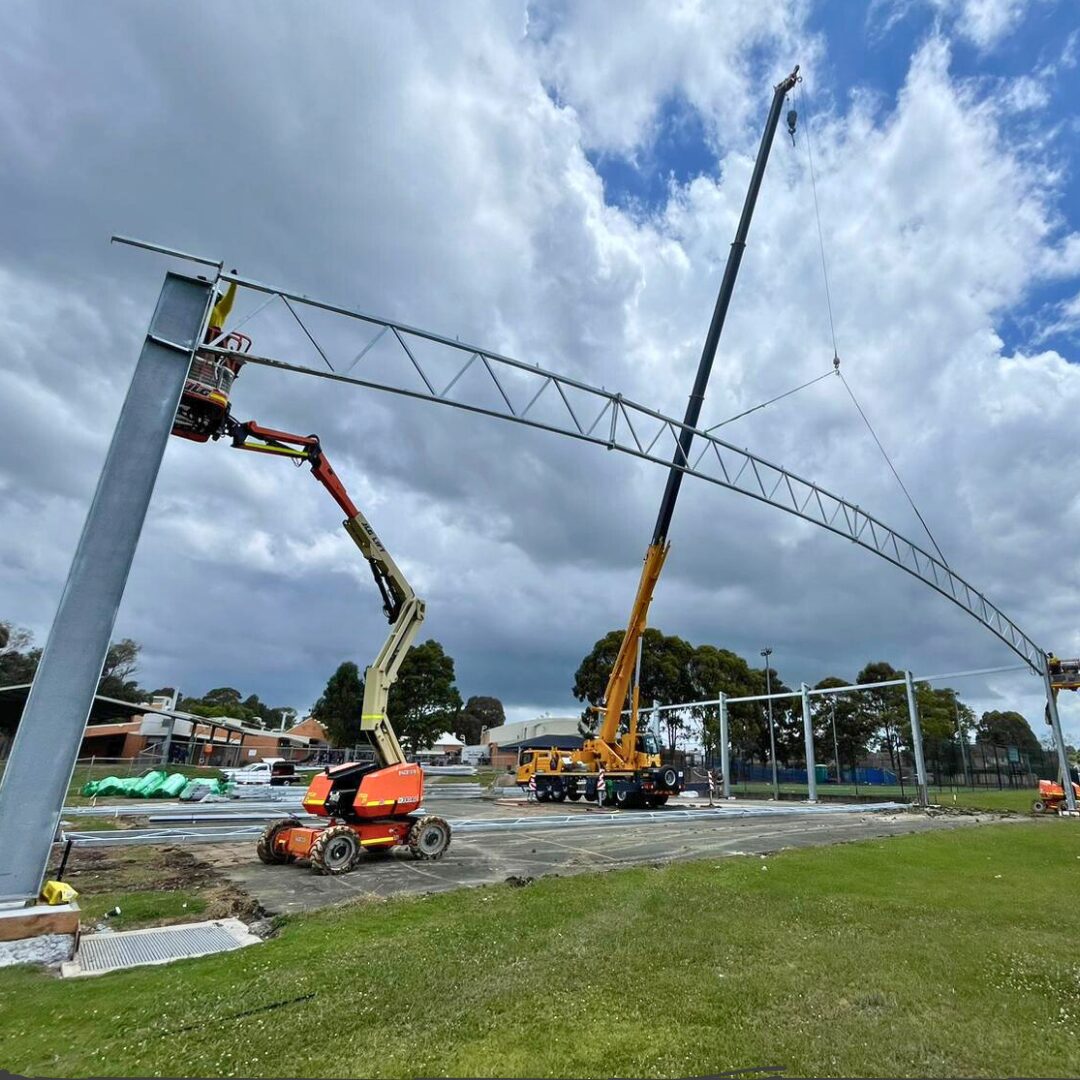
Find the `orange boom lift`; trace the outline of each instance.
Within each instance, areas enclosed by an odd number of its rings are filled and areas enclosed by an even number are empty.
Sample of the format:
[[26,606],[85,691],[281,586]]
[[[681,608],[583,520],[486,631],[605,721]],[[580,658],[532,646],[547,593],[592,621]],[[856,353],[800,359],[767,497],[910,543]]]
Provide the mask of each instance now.
[[[312,473],[345,514],[344,527],[370,566],[392,629],[378,655],[365,672],[361,727],[374,749],[374,760],[329,767],[314,777],[302,802],[307,813],[326,821],[308,825],[293,817],[273,821],[258,841],[256,852],[264,863],[308,862],[314,872],[335,875],[351,871],[363,856],[406,845],[415,859],[438,860],[450,846],[451,830],[444,818],[418,814],[423,796],[423,774],[420,766],[407,760],[386,714],[388,694],[425,615],[425,603],[417,597],[362,512],[357,508],[325,456],[317,435],[301,436],[234,420],[229,411],[229,391],[244,361],[238,356],[220,358],[217,353],[201,352],[194,360],[172,434],[201,442],[227,435],[236,449],[279,456],[310,465]],[[232,288],[215,306],[207,336],[207,345],[221,337],[220,327],[231,306]],[[251,341],[236,334],[237,351],[247,351]]]

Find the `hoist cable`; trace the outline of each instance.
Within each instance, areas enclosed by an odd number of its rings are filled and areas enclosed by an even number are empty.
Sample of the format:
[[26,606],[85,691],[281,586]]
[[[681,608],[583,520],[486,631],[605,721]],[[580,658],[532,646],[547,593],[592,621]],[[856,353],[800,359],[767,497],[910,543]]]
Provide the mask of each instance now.
[[834,371],[831,367],[828,371],[796,387],[724,420],[706,429],[705,434],[709,433],[732,422],[794,394],[832,375]]
[[837,372],[847,392],[884,458],[922,526],[934,547],[942,563],[947,567],[948,563],[936,540],[897,471],[868,418],[855,396],[843,374],[837,367]]
[[928,537],[942,563],[947,567],[948,563],[940,547],[863,409],[840,369],[839,357],[820,210],[812,152],[810,128],[805,86],[800,91],[803,108],[808,161],[819,242],[819,247],[830,330],[833,345],[835,370],[884,459]]
[[814,166],[812,157],[809,112],[806,102],[806,94],[805,87],[801,87],[800,92],[805,118],[804,122],[806,133],[806,144],[819,242],[819,247],[830,330],[834,352],[834,359],[838,358],[838,349],[828,273]]

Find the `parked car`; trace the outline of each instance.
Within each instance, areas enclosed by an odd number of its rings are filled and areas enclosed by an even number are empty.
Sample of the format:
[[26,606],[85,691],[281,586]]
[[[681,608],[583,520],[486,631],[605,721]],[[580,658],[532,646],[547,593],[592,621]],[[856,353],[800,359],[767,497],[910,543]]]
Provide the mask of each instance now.
[[290,785],[297,781],[295,765],[290,761],[279,758],[270,758],[238,768],[229,768],[221,770],[227,780],[238,785],[271,785],[275,786]]

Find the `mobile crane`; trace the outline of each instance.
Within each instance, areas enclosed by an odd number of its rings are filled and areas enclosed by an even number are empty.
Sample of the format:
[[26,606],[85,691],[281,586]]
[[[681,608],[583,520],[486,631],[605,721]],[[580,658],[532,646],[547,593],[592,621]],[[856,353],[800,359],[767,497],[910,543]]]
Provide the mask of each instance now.
[[[301,803],[308,814],[328,820],[320,824],[305,824],[295,817],[271,821],[256,844],[257,856],[267,865],[306,860],[314,872],[336,876],[354,868],[364,853],[383,853],[405,844],[415,859],[438,860],[450,846],[451,829],[443,818],[418,813],[423,797],[423,774],[420,766],[407,760],[386,713],[389,691],[425,615],[425,607],[381,542],[368,520],[353,502],[323,452],[317,435],[301,436],[235,420],[228,409],[231,387],[243,364],[242,355],[224,357],[201,349],[193,361],[174,424],[173,434],[199,442],[228,436],[236,449],[288,458],[301,465],[305,462],[345,515],[344,528],[370,566],[391,630],[374,662],[366,669],[360,723],[374,750],[374,761],[349,763],[325,769],[314,777]],[[235,285],[214,307],[205,341],[226,340],[238,355],[250,347],[250,340],[235,333],[222,337],[221,327],[231,307]]]
[[[647,550],[628,625],[610,675],[601,708],[602,717],[596,737],[585,740],[581,751],[539,751],[522,760],[516,775],[517,783],[525,788],[535,776],[537,799],[596,798],[598,777],[602,769],[611,784],[616,805],[660,806],[682,789],[682,773],[673,767],[661,768],[660,750],[652,734],[638,732],[639,679],[641,643],[653,594],[669,550],[669,531],[709,377],[743,254],[751,220],[785,97],[800,79],[798,66],[776,86],[734,242],[731,248],[668,477],[650,544]],[[794,140],[796,117],[794,108],[788,114],[788,127]],[[628,693],[630,697],[628,722],[620,735]]]

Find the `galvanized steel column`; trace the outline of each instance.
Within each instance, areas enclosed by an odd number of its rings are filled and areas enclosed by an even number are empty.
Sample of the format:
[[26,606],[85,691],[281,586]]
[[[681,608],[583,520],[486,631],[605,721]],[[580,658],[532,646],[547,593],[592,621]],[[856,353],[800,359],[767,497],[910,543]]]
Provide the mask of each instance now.
[[34,901],[39,894],[59,819],[99,680],[121,598],[190,363],[207,318],[213,291],[210,282],[168,273],[121,411],[56,614],[41,658],[0,787],[0,904]]
[[805,752],[808,781],[808,802],[817,803],[816,768],[813,739],[813,731],[809,695],[809,686],[803,682],[800,687],[804,728]]
[[1049,660],[1044,655],[1043,664],[1043,672],[1044,682],[1047,698],[1047,705],[1049,717],[1059,761],[1059,766],[1066,802],[1067,809],[1071,812],[1075,812],[1077,808],[1076,798],[1072,786],[1064,740],[1056,701],[1049,672]]
[[729,773],[730,759],[729,736],[729,724],[727,696],[722,692],[719,697],[719,717],[722,782],[721,794],[724,799],[730,798],[730,784]]
[[[913,677],[911,671],[905,671],[904,675],[916,771],[917,792],[920,805],[925,806],[929,805],[928,784],[924,757],[922,733],[915,692]],[[903,766],[901,757],[900,762],[901,771]]]

